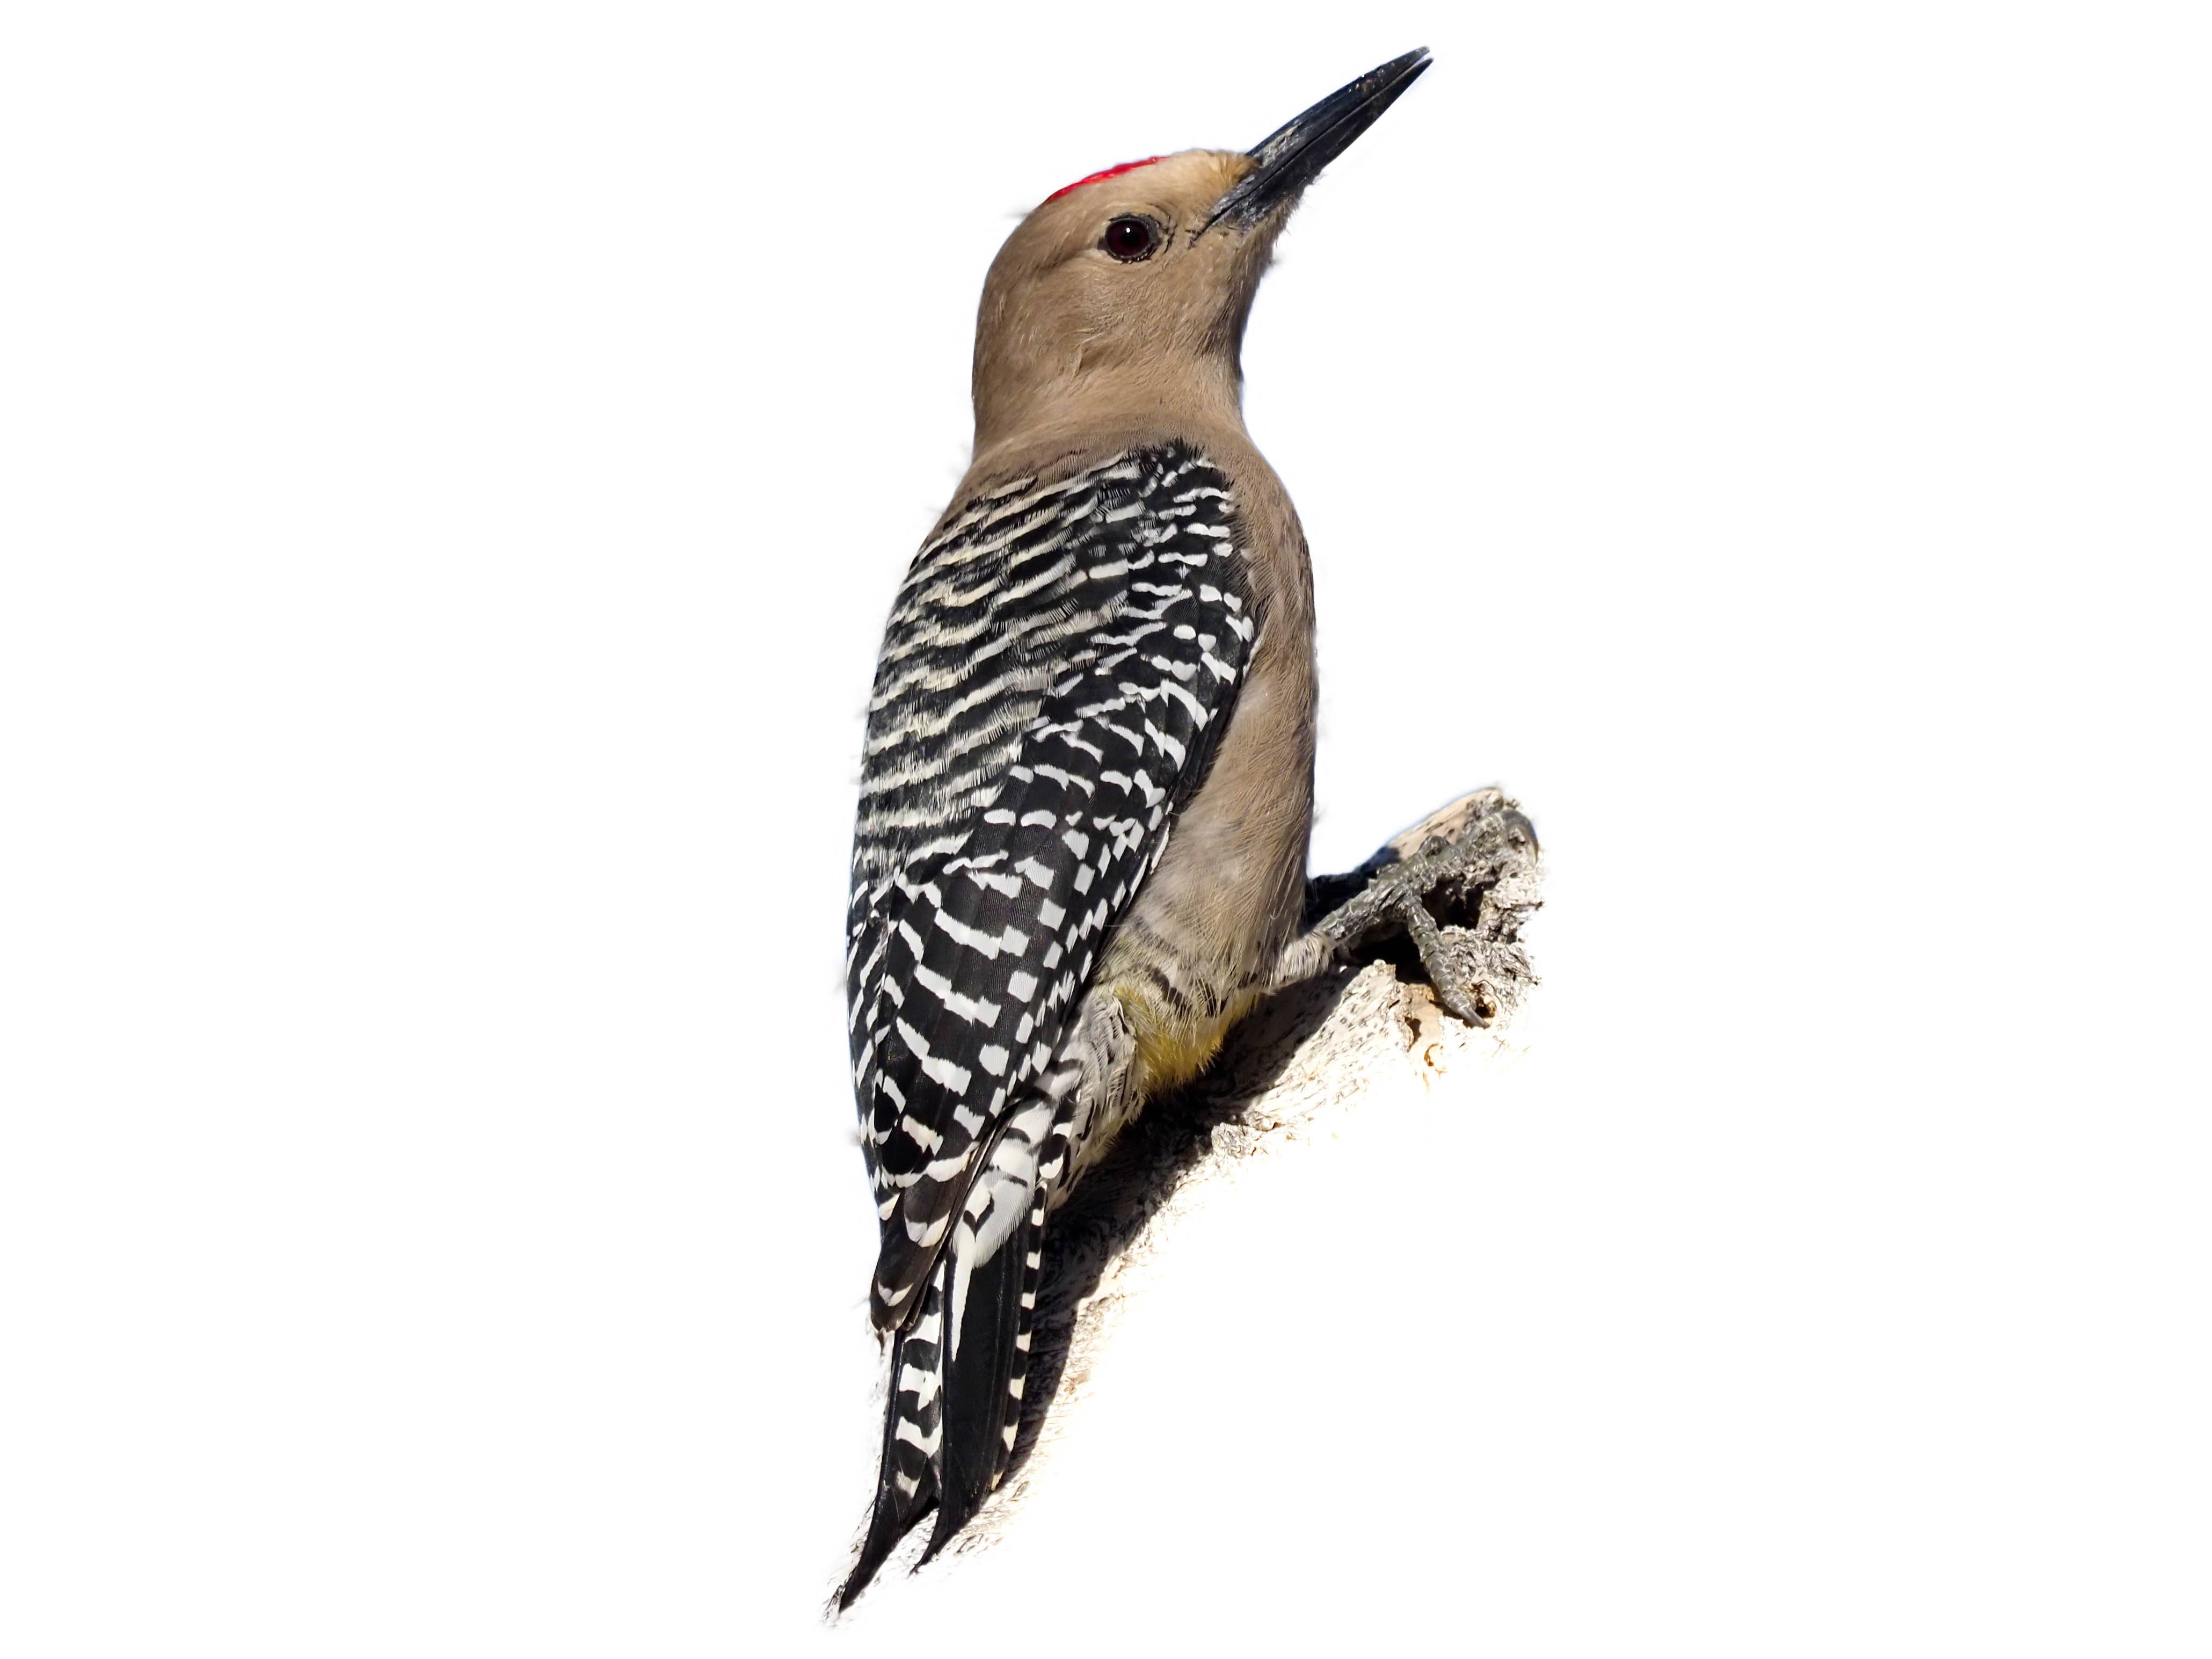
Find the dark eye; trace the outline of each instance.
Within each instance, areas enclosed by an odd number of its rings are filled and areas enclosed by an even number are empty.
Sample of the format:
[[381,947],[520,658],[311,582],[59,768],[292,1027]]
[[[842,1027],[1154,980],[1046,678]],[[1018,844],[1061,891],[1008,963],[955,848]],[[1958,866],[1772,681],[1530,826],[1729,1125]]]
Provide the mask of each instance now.
[[1148,218],[1133,215],[1114,218],[1107,226],[1101,246],[1115,258],[1126,262],[1137,262],[1149,258],[1158,247],[1160,238],[1158,227]]

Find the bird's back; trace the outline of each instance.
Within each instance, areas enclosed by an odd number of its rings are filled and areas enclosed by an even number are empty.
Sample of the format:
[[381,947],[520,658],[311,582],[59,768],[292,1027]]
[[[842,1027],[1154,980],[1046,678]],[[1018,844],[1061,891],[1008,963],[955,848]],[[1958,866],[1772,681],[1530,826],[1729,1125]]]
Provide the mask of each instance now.
[[[883,1242],[873,1297],[880,1323],[906,1314],[972,1175],[970,1152],[1048,1066],[1073,1009],[1109,963],[1127,964],[1132,984],[1189,982],[1193,968],[1221,993],[1193,1000],[1213,1024],[1260,949],[1247,905],[1214,917],[1190,852],[1279,867],[1276,888],[1294,895],[1302,875],[1309,799],[1274,781],[1267,812],[1235,825],[1204,806],[1224,732],[1242,720],[1248,668],[1273,642],[1260,596],[1273,586],[1252,548],[1248,489],[1192,441],[1152,434],[969,481],[914,562],[893,609],[871,702],[848,921],[850,1036],[863,1139],[881,1214]],[[1200,922],[1188,938],[1216,947],[1191,964],[1144,949],[1135,914],[1164,905]],[[1158,1052],[1211,1047],[1218,1036],[1140,1018],[1139,1033]],[[1290,715],[1310,775],[1310,696],[1266,697],[1263,715]]]

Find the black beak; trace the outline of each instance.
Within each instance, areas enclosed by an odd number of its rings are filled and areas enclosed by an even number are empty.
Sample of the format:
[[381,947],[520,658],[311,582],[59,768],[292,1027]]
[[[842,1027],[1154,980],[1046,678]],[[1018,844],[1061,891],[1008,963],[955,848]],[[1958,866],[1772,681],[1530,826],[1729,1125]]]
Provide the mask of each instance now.
[[1247,227],[1256,223],[1274,209],[1294,199],[1315,177],[1375,122],[1432,61],[1422,47],[1388,62],[1325,98],[1273,133],[1249,153],[1257,165],[1222,198],[1200,232],[1226,218]]

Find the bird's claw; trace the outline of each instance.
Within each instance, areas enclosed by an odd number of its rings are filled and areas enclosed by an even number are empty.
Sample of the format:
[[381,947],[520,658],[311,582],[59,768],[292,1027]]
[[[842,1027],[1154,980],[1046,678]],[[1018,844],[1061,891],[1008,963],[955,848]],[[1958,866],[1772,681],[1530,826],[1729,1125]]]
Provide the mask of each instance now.
[[1487,1028],[1500,1012],[1499,999],[1446,933],[1448,927],[1485,944],[1510,940],[1526,907],[1504,890],[1513,878],[1532,872],[1539,855],[1537,838],[1528,820],[1499,791],[1486,790],[1456,802],[1389,844],[1357,872],[1315,883],[1313,896],[1324,902],[1361,877],[1365,884],[1316,922],[1312,933],[1333,959],[1342,960],[1370,939],[1401,933],[1411,944],[1442,1007],[1469,1027]]

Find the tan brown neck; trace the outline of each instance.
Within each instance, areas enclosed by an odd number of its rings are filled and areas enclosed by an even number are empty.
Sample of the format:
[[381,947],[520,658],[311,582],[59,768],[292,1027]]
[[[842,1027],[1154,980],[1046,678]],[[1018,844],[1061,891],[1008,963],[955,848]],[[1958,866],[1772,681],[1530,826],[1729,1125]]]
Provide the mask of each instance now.
[[1241,379],[1233,359],[1209,355],[1169,363],[1151,362],[1085,370],[1074,376],[1045,381],[1016,392],[1004,387],[977,403],[974,456],[977,468],[1017,443],[1024,453],[1060,440],[1094,440],[1101,434],[1139,434],[1194,426],[1242,431]]

